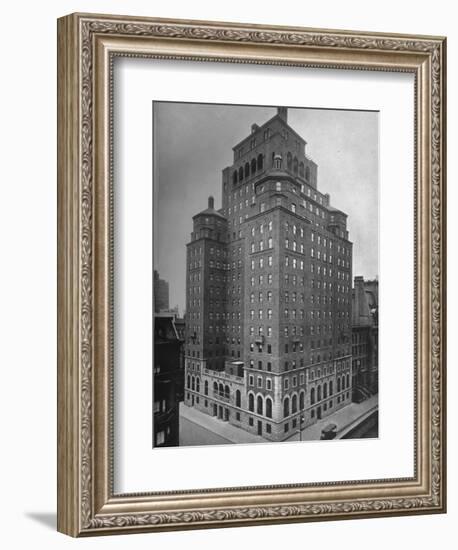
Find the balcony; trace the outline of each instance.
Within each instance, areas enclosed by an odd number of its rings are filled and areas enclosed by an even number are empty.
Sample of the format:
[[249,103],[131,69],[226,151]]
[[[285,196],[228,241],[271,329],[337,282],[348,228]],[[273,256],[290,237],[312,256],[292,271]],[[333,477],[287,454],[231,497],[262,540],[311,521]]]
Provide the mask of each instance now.
[[230,396],[220,392],[217,392],[213,391],[213,398],[217,399],[226,403],[230,403]]
[[225,379],[228,380],[238,382],[240,383],[243,379],[244,378],[243,376],[239,376],[235,374],[230,374],[224,371],[216,371],[208,369],[203,369],[203,374],[207,375],[213,378]]

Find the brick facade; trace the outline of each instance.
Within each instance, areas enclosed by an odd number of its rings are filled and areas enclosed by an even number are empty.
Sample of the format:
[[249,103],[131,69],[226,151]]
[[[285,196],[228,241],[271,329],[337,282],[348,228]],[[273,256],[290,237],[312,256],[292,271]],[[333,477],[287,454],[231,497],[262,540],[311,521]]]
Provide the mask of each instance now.
[[195,216],[191,240],[187,246],[187,312],[185,351],[185,403],[274,442],[287,439],[301,427],[306,427],[351,402],[351,310],[352,244],[348,239],[346,214],[330,206],[330,197],[317,189],[317,166],[306,154],[306,142],[287,124],[287,109],[279,108],[277,114],[262,126],[253,125],[249,136],[235,146],[233,164],[223,170],[222,192],[222,208],[215,211],[213,197],[209,198],[208,208]]

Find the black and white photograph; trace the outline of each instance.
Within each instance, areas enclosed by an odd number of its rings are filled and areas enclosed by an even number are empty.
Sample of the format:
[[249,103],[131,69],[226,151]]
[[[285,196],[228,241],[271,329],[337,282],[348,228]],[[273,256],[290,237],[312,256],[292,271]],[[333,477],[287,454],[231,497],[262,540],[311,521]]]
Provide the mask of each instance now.
[[154,267],[153,419],[152,448],[167,447],[378,438],[379,190],[379,112],[372,111],[154,101],[153,106],[153,259]]

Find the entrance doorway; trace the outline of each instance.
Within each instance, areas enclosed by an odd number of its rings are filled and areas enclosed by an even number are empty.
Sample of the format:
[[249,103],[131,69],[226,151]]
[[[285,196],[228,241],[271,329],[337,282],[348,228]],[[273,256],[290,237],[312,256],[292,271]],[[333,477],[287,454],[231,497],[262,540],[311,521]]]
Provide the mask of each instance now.
[[262,435],[262,421],[258,421],[257,424],[257,431],[258,435]]
[[317,409],[317,419],[320,420],[322,418],[321,407],[320,405]]

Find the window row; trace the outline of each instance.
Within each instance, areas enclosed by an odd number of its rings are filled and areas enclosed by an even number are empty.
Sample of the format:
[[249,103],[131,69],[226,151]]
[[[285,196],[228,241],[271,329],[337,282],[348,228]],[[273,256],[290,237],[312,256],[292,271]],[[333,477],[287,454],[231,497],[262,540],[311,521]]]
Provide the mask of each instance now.
[[[262,251],[266,249],[271,249],[273,248],[273,241],[272,237],[269,237],[266,243],[263,239],[259,241],[257,247],[255,242],[253,241],[251,242],[250,249],[251,253],[254,253],[258,251]],[[266,244],[266,248],[265,247]]]
[[272,267],[273,263],[273,258],[270,254],[266,259],[262,257],[261,256],[258,260],[252,259],[251,262],[251,270],[255,270],[257,267],[262,270],[265,266],[270,267]]
[[273,222],[271,221],[266,222],[268,223],[262,223],[258,226],[252,226],[251,231],[251,236],[253,236],[253,238],[258,231],[261,235],[262,234],[266,231],[272,231],[273,227]]
[[264,162],[264,156],[260,153],[257,157],[252,159],[251,162],[245,162],[244,166],[240,166],[238,170],[234,170],[232,176],[232,181],[234,185],[253,175],[258,171],[263,170]]
[[273,402],[271,398],[269,397],[264,398],[262,395],[258,395],[255,399],[254,393],[248,393],[248,410],[251,412],[255,412],[260,415],[268,418],[272,418]]

